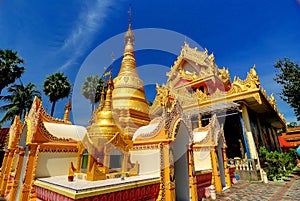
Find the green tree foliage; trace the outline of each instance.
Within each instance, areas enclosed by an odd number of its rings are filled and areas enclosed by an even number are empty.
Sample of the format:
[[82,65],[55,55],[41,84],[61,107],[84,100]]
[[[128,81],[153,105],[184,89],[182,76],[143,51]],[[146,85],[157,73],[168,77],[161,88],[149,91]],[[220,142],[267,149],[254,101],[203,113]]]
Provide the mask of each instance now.
[[298,120],[300,120],[300,92],[299,94],[300,88],[300,68],[298,64],[294,62],[287,58],[282,58],[284,59],[280,59],[275,63],[274,67],[280,71],[276,72],[276,76],[274,79],[275,81],[283,86],[283,88],[280,94],[280,97],[285,101],[293,108]]
[[262,146],[259,150],[259,154],[262,165],[262,167],[265,171],[267,174],[269,179],[277,179],[290,173],[297,164],[297,155],[296,150],[292,149],[287,153],[279,153],[278,151],[274,151],[268,152],[266,148]]
[[297,127],[297,122],[291,122],[286,125],[288,129],[289,128],[292,128]]
[[2,90],[10,84],[14,83],[16,79],[20,78],[23,73],[24,73],[25,69],[24,67],[23,67],[19,65],[24,64],[24,60],[20,58],[19,57],[17,53],[17,52],[10,50],[6,50],[0,49],[0,95],[2,91]]
[[56,103],[59,99],[62,99],[68,97],[71,91],[71,84],[69,80],[63,73],[59,72],[58,72],[51,75],[47,76],[43,83],[43,91],[49,98],[50,102],[52,102],[51,112],[51,116],[53,116],[54,110]]
[[3,117],[0,121],[1,124],[8,121],[13,120],[15,116],[16,115],[20,116],[21,119],[24,119],[26,113],[30,110],[34,97],[36,96],[40,98],[41,96],[40,91],[36,90],[37,86],[30,82],[25,86],[21,83],[22,84],[14,84],[7,88],[8,95],[4,96],[0,96],[0,100],[9,103],[0,107],[0,111],[5,113]]
[[81,93],[86,99],[88,99],[91,105],[92,109],[92,114],[95,108],[95,104],[99,102],[101,95],[102,87],[104,86],[104,82],[102,78],[97,75],[95,76],[87,76],[82,86]]

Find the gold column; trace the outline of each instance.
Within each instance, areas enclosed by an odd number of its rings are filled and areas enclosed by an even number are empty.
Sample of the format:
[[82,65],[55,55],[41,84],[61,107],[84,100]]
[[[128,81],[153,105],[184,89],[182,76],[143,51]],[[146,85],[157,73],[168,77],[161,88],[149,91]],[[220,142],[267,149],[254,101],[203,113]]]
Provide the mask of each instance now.
[[10,197],[9,201],[15,201],[16,199],[16,197],[19,185],[20,178],[22,170],[22,168],[25,152],[25,148],[20,148],[19,152],[19,156],[16,169],[16,172],[12,188],[10,195]]
[[257,159],[258,155],[257,153],[255,144],[253,136],[251,129],[247,106],[244,104],[242,104],[242,118],[244,123],[245,129],[246,134],[247,138],[248,145],[251,158],[253,159]]
[[126,152],[123,152],[122,168],[122,170],[123,174],[124,173],[128,171],[128,160],[129,156],[128,152],[124,151]]
[[0,189],[2,189],[2,186],[5,174],[4,174],[6,171],[7,163],[8,159],[7,161],[9,155],[9,151],[7,149],[5,152],[3,161],[0,174]]
[[83,142],[78,142],[77,147],[78,145],[78,154],[77,163],[76,172],[79,173],[81,172],[81,167],[83,154],[85,150],[85,148],[83,144],[81,143]]
[[105,169],[105,173],[108,173],[109,172],[110,164],[110,156],[113,150],[112,151],[112,147],[109,147],[113,145],[109,144],[105,146],[104,151],[103,161],[103,165]]
[[224,166],[225,174],[226,181],[226,185],[227,187],[231,187],[231,183],[230,174],[227,161],[226,148],[222,148],[222,152],[224,163],[223,162]]
[[38,145],[30,145],[29,147],[29,151],[26,163],[25,171],[24,176],[23,183],[21,189],[19,200],[21,201],[30,199],[30,192],[32,185],[34,177],[33,175],[34,173],[34,165],[36,164],[37,156],[36,154],[37,152]]
[[92,172],[94,163],[94,158],[91,154],[90,152],[88,155],[88,161],[86,173],[87,173],[87,180],[92,181],[94,177],[94,172]]
[[190,194],[190,200],[193,201],[198,201],[197,187],[197,183],[195,174],[194,163],[193,151],[192,146],[187,148],[188,152],[187,150],[188,158],[188,172],[189,176]]
[[165,176],[164,174],[165,180],[165,195],[166,200],[174,201],[176,200],[175,187],[175,182],[174,177],[175,179],[174,164],[174,158],[173,154],[172,145],[164,145],[163,152],[163,154],[164,166],[160,168],[164,168],[164,170]]
[[198,114],[198,127],[201,128],[202,126],[202,115],[200,114]]
[[210,153],[211,153],[211,158],[212,168],[212,172],[213,170],[212,175],[213,179],[212,180],[212,185],[214,185],[216,190],[216,192],[222,192],[222,185],[220,176],[220,172],[219,171],[217,157],[215,147],[213,147],[213,148]]
[[15,149],[10,149],[5,170],[4,169],[4,174],[3,181],[1,185],[1,196],[5,196],[8,180],[10,180],[10,178],[13,162],[15,151]]
[[78,154],[77,163],[76,172],[79,173],[81,172],[81,166],[83,153],[79,153],[81,154]]

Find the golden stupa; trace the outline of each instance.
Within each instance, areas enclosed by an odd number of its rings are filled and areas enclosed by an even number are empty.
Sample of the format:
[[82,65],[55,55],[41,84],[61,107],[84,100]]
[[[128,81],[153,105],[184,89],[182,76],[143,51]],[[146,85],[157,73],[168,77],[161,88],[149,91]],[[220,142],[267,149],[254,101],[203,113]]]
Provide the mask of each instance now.
[[107,84],[107,87],[106,98],[102,107],[100,104],[98,107],[101,107],[99,112],[99,108],[97,108],[95,116],[95,122],[89,127],[88,128],[88,132],[87,134],[90,139],[98,138],[98,139],[102,138],[106,140],[111,140],[109,139],[113,138],[116,133],[120,133],[120,130],[116,124],[113,113],[112,108],[112,99],[113,83],[111,75],[110,78]]
[[131,28],[131,23],[129,23],[128,31],[126,33],[124,38],[125,42],[125,47],[121,67],[118,76],[114,80],[114,88],[112,96],[113,101],[113,105],[114,111],[118,114],[119,118],[120,128],[124,131],[126,140],[131,140],[134,132],[141,126],[148,125],[150,121],[149,114],[149,107],[148,102],[145,97],[144,85],[138,74],[136,67],[136,62],[134,56],[134,40],[135,38]]

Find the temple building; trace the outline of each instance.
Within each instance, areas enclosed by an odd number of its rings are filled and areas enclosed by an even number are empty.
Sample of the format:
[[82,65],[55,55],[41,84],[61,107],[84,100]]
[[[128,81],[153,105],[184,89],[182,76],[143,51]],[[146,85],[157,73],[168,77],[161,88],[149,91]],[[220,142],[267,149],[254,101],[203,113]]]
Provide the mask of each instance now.
[[70,101],[66,106],[64,119],[53,118],[46,113],[39,98],[35,98],[31,109],[23,123],[17,116],[9,131],[9,137],[0,175],[1,196],[5,196],[9,200],[43,200],[47,201],[58,200],[131,200],[166,200],[170,201],[181,200],[197,201],[205,197],[216,199],[216,192],[221,192],[234,184],[233,171],[242,177],[250,172],[251,179],[260,180],[260,171],[258,150],[261,145],[271,150],[281,149],[276,135],[277,129],[285,127],[285,120],[276,107],[274,96],[267,96],[266,91],[261,88],[259,78],[253,65],[244,81],[236,77],[231,81],[228,69],[218,67],[215,62],[213,53],[209,55],[207,50],[199,51],[185,43],[176,61],[167,74],[168,78],[166,85],[156,87],[157,95],[151,108],[145,97],[144,85],[137,72],[134,54],[134,35],[130,23],[124,38],[124,53],[119,73],[113,80],[111,71],[106,83],[107,89],[106,94],[102,93],[101,102],[94,112],[90,126],[84,127],[72,124],[69,120],[71,105]]
[[287,132],[282,133],[282,135],[277,137],[279,138],[280,145],[283,151],[288,152],[289,152],[289,149],[297,149],[300,145],[300,126],[296,126],[296,127],[287,128],[286,131]]

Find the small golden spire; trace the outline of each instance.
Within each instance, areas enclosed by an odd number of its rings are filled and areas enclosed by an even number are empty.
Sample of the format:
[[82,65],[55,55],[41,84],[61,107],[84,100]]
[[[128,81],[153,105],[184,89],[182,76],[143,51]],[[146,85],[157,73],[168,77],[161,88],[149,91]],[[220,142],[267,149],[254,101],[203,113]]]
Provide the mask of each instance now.
[[65,110],[63,120],[67,122],[71,121],[69,120],[70,116],[70,112],[72,108],[71,100],[72,98],[72,92],[73,86],[72,84],[71,91],[71,92],[69,96],[69,99],[66,105],[65,106]]
[[72,107],[71,103],[70,98],[65,106],[65,111],[63,120],[65,121],[69,121],[70,113],[70,112],[72,108]]
[[107,138],[109,141],[115,134],[120,133],[120,131],[114,119],[114,117],[112,109],[112,99],[113,83],[111,69],[110,71],[110,75],[109,79],[107,83],[107,89],[106,96],[103,107],[102,107],[100,111],[97,111],[95,122],[90,126],[89,130],[89,134],[99,137],[103,138]]
[[129,4],[129,8],[128,13],[129,17],[128,15],[128,20],[129,28],[131,28],[132,20],[132,8],[131,10],[132,6],[133,5]]
[[134,54],[134,43],[135,37],[132,31],[132,17],[131,4],[128,11],[129,16],[128,23],[128,29],[124,37],[125,45],[124,56],[128,55],[129,53],[129,56],[133,56]]

